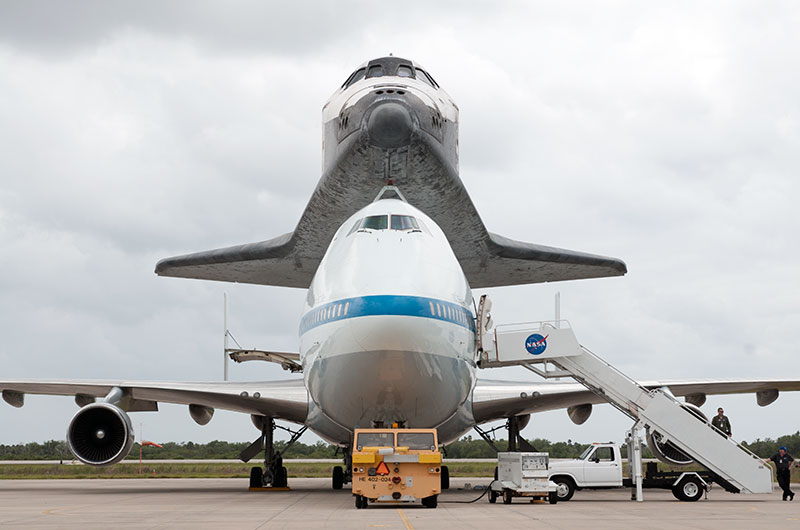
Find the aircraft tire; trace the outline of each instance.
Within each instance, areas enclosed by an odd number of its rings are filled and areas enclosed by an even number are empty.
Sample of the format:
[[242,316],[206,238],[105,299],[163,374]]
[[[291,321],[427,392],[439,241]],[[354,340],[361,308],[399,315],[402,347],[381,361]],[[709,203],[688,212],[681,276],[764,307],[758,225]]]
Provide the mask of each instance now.
[[446,490],[450,488],[450,483],[449,470],[448,466],[441,466],[440,476],[441,480],[441,489]]
[[288,473],[287,468],[284,466],[279,469],[273,482],[273,487],[288,487]]
[[256,487],[263,487],[263,471],[261,467],[252,467],[250,471],[250,476],[249,487],[253,488]]
[[338,490],[342,489],[344,482],[344,472],[342,466],[334,466],[332,473],[332,487],[334,490]]

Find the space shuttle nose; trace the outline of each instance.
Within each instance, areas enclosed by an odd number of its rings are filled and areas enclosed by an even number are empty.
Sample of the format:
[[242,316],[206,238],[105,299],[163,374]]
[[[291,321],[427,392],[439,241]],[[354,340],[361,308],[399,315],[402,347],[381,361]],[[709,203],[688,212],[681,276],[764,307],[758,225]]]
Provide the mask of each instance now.
[[384,148],[397,148],[409,144],[413,127],[412,119],[408,110],[402,104],[387,102],[379,105],[372,111],[368,119],[367,126],[371,145]]

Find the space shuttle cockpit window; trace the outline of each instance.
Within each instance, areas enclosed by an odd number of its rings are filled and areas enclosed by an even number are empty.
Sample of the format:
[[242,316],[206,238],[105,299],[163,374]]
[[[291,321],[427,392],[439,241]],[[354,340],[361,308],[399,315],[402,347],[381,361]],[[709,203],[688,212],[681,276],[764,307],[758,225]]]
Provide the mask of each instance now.
[[381,77],[385,74],[381,65],[373,65],[368,68],[366,77],[368,78]]
[[410,78],[413,77],[413,72],[411,67],[407,65],[399,65],[397,69],[397,74],[395,74],[399,77],[406,77]]
[[345,83],[343,87],[346,88],[357,82],[365,77],[366,68],[360,68],[353,73],[348,79]]
[[428,75],[425,71],[419,68],[416,68],[416,78],[431,86],[431,87],[438,88],[438,84],[434,81],[432,77]]

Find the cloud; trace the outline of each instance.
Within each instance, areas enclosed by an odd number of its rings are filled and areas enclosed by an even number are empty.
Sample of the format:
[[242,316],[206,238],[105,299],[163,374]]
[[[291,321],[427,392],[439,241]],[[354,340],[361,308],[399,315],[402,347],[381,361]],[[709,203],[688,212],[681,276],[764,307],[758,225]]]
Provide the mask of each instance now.
[[[1,366],[4,378],[47,377],[203,380],[221,377],[221,292],[230,292],[233,332],[246,345],[290,351],[297,347],[295,330],[304,294],[298,290],[158,278],[151,273],[157,259],[188,252],[265,239],[292,230],[320,175],[320,108],[358,63],[390,52],[422,62],[460,106],[461,175],[489,230],[514,238],[624,258],[631,272],[623,278],[491,290],[497,323],[550,318],[554,292],[563,292],[563,311],[583,342],[634,377],[792,377],[794,332],[800,324],[796,198],[800,193],[796,171],[800,132],[798,53],[798,9],[790,2],[755,7],[746,3],[646,5],[638,3],[449,3],[433,5],[413,2],[379,12],[365,2],[327,4],[80,2],[6,2],[0,9],[0,271]],[[158,415],[141,415],[159,439],[253,438],[248,419],[223,415],[204,430],[195,429],[182,408],[170,407]],[[70,409],[55,398],[31,398],[37,427],[2,431],[0,442],[62,437]],[[751,437],[783,433],[779,411],[798,404],[789,394],[768,410],[754,410],[751,400],[736,401],[739,432]],[[526,433],[554,438],[608,439],[607,424],[595,417],[579,432],[560,413],[533,422]],[[235,379],[272,379],[286,376],[279,368],[250,365],[231,367]],[[0,406],[0,424],[17,424],[26,413]]]

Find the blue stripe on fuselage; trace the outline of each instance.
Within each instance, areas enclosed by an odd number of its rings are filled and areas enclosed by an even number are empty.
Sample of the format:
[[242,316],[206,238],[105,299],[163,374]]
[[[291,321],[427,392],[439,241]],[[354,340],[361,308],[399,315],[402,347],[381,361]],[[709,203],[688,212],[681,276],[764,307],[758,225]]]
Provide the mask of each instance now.
[[391,295],[377,295],[344,299],[323,305],[310,311],[300,321],[300,335],[311,329],[324,324],[341,320],[366,316],[392,315],[428,318],[449,322],[466,328],[474,332],[475,327],[473,314],[470,310],[457,304],[437,299],[413,296]]

